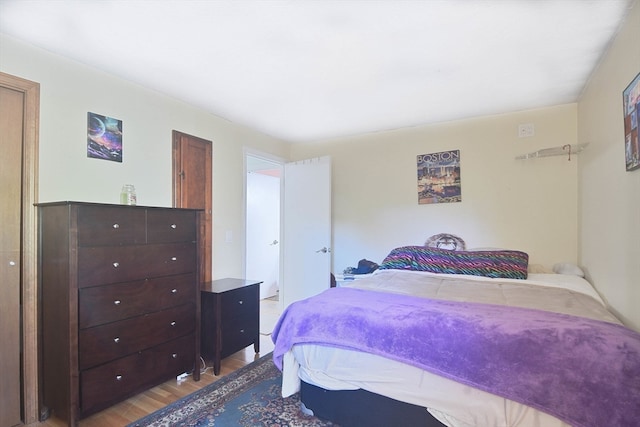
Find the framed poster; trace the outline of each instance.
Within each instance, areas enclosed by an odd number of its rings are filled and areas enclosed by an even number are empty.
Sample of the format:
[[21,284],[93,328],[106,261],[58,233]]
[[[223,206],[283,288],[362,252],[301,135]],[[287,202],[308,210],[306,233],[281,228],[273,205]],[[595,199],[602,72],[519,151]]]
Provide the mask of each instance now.
[[640,168],[640,146],[638,132],[638,123],[640,120],[640,72],[623,92],[624,122],[625,148],[625,162],[627,171],[631,171]]
[[87,120],[87,157],[108,160],[122,163],[122,153],[123,149],[122,142],[122,120],[120,120],[89,112]]
[[442,152],[420,155],[417,156],[417,177],[418,199],[419,204],[448,203],[461,201],[460,158],[460,150],[451,150]]

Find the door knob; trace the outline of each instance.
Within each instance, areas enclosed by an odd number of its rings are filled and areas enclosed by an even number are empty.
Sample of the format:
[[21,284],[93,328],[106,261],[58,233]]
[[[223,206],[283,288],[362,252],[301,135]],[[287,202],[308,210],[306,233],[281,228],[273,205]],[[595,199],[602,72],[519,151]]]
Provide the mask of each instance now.
[[328,247],[324,247],[316,251],[316,253],[325,253],[330,252],[330,249],[326,248]]
[[273,242],[269,244],[272,245],[277,245],[279,242],[277,240],[273,240]]

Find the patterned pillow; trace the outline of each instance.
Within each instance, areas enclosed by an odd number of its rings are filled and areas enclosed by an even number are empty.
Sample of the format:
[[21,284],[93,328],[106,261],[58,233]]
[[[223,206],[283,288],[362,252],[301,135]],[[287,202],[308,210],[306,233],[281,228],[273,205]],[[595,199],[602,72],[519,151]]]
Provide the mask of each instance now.
[[379,269],[394,269],[424,271],[435,273],[462,274],[498,278],[527,279],[528,254],[520,251],[510,250],[488,251],[459,251],[419,246],[406,246],[393,249],[380,265]]

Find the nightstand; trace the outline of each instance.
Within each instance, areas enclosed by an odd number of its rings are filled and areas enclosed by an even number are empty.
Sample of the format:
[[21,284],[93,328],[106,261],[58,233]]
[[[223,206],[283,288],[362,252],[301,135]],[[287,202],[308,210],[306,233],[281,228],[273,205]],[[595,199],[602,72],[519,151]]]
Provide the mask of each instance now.
[[213,360],[214,375],[220,374],[220,360],[252,344],[256,353],[259,353],[259,298],[261,281],[227,278],[201,284],[201,352],[205,360]]

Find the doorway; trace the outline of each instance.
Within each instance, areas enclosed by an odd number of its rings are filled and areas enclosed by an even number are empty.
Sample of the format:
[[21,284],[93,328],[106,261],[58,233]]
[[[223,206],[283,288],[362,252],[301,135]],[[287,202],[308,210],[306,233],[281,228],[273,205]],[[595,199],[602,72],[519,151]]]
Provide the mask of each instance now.
[[262,280],[260,299],[270,298],[277,299],[279,294],[280,273],[281,259],[280,255],[281,247],[280,243],[281,237],[280,225],[281,219],[281,191],[283,162],[278,159],[271,158],[263,154],[245,152],[245,246],[245,277],[249,279]]

